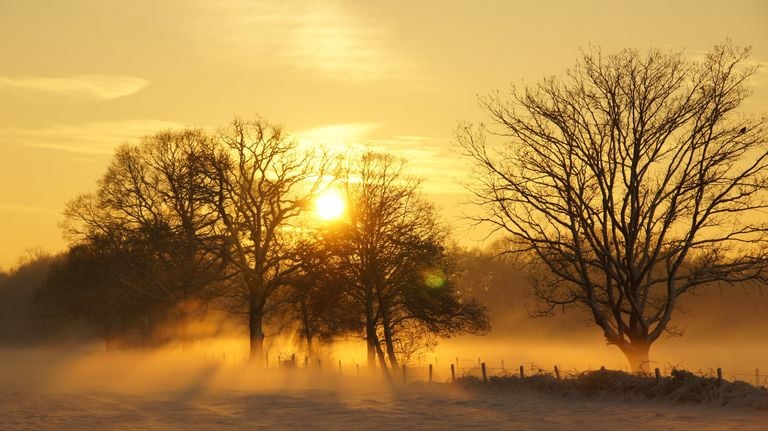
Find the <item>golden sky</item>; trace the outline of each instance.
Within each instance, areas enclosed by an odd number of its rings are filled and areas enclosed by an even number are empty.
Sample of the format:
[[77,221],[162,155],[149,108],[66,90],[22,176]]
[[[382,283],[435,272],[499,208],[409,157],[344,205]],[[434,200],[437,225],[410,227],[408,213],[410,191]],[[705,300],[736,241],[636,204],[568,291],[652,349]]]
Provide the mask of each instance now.
[[[348,144],[379,147],[408,158],[413,171],[426,177],[425,189],[450,221],[472,208],[457,209],[457,203],[465,199],[460,183],[470,166],[456,155],[452,137],[457,120],[482,121],[476,95],[560,73],[575,62],[580,48],[598,44],[608,51],[625,47],[682,49],[693,58],[730,37],[736,45],[753,45],[752,60],[765,65],[752,82],[755,92],[747,107],[754,112],[768,112],[768,1],[440,1],[142,0],[0,0],[0,268],[9,269],[30,246],[57,252],[65,246],[58,225],[64,203],[79,193],[92,190],[117,145],[168,127],[215,127],[224,125],[236,115],[246,118],[259,115],[284,125],[303,140],[331,145]],[[458,230],[462,236],[480,240],[482,234]]]

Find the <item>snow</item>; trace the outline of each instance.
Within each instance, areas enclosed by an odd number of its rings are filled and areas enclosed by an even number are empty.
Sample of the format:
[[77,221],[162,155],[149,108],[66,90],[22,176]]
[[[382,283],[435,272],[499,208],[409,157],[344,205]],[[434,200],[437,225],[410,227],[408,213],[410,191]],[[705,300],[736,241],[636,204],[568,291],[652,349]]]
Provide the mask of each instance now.
[[768,412],[757,409],[651,401],[569,396],[523,388],[465,388],[446,383],[413,382],[405,386],[368,375],[340,375],[329,370],[322,373],[303,369],[256,369],[239,364],[185,360],[177,356],[136,354],[88,355],[82,358],[33,353],[0,354],[0,430],[216,430],[269,429],[335,430],[354,429],[398,430],[440,429],[605,430],[625,429],[638,430],[724,430],[766,430]]
[[118,430],[273,429],[379,429],[385,430],[442,429],[515,429],[538,430],[577,429],[610,430],[617,428],[639,430],[728,429],[751,430],[765,429],[767,415],[754,411],[693,406],[558,398],[530,392],[479,394],[452,390],[444,385],[389,393],[360,391],[319,390],[308,389],[293,391],[222,391],[198,393],[194,391],[150,392],[139,394],[115,392],[5,392],[0,398],[0,430]]

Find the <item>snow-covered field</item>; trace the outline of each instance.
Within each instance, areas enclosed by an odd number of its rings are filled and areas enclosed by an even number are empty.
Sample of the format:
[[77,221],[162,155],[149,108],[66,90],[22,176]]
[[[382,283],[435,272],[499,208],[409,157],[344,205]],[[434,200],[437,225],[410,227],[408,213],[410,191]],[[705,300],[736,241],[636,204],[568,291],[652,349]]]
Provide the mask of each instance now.
[[402,391],[367,391],[362,388],[341,390],[311,389],[284,391],[182,391],[133,393],[111,392],[4,392],[0,398],[0,430],[130,430],[295,429],[334,429],[411,430],[415,429],[458,430],[474,429],[569,430],[765,430],[768,419],[766,413],[737,409],[601,400],[555,398],[537,393],[479,394],[452,390],[443,384],[428,388],[412,388]]
[[64,355],[53,352],[0,352],[0,430],[104,430],[331,429],[335,430],[356,429],[421,429],[624,430],[768,430],[768,412],[751,409],[559,396],[529,390],[471,391],[445,383],[389,384],[373,376],[340,375],[330,370],[321,373],[299,369],[256,370],[242,365],[184,359],[190,355],[146,354],[91,354],[83,356]]

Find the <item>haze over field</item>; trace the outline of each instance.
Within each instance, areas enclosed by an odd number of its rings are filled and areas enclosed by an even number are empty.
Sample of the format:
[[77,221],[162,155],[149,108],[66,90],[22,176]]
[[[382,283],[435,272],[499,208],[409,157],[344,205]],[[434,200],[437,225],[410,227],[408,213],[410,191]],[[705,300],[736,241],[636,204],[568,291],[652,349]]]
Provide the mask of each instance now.
[[0,428],[5,429],[587,429],[760,429],[768,420],[768,21],[768,3],[762,0],[609,2],[464,1],[230,0],[100,1],[0,0]]

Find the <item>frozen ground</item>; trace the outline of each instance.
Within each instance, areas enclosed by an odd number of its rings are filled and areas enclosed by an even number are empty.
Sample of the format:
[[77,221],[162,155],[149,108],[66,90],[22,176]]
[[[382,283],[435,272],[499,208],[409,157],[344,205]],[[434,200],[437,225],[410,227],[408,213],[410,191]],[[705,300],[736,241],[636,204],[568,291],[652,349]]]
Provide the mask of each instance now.
[[351,429],[400,430],[433,429],[575,430],[620,430],[765,430],[768,419],[767,413],[741,409],[582,399],[564,399],[532,392],[501,394],[472,394],[452,390],[443,385],[430,388],[420,387],[398,392],[368,392],[361,388],[340,390],[246,391],[183,391],[132,393],[110,392],[65,392],[5,391],[0,398],[0,430],[221,430],[270,429],[338,430]]
[[574,397],[568,398],[530,390],[478,391],[464,390],[445,383],[413,383],[406,386],[388,384],[376,378],[341,375],[330,371],[319,373],[301,369],[264,371],[242,366],[180,360],[166,355],[90,355],[84,358],[54,356],[36,353],[0,352],[0,430],[230,430],[267,429],[340,430],[352,429],[377,430],[402,429],[467,430],[472,429],[539,430],[766,430],[768,422],[768,412],[752,409]]

